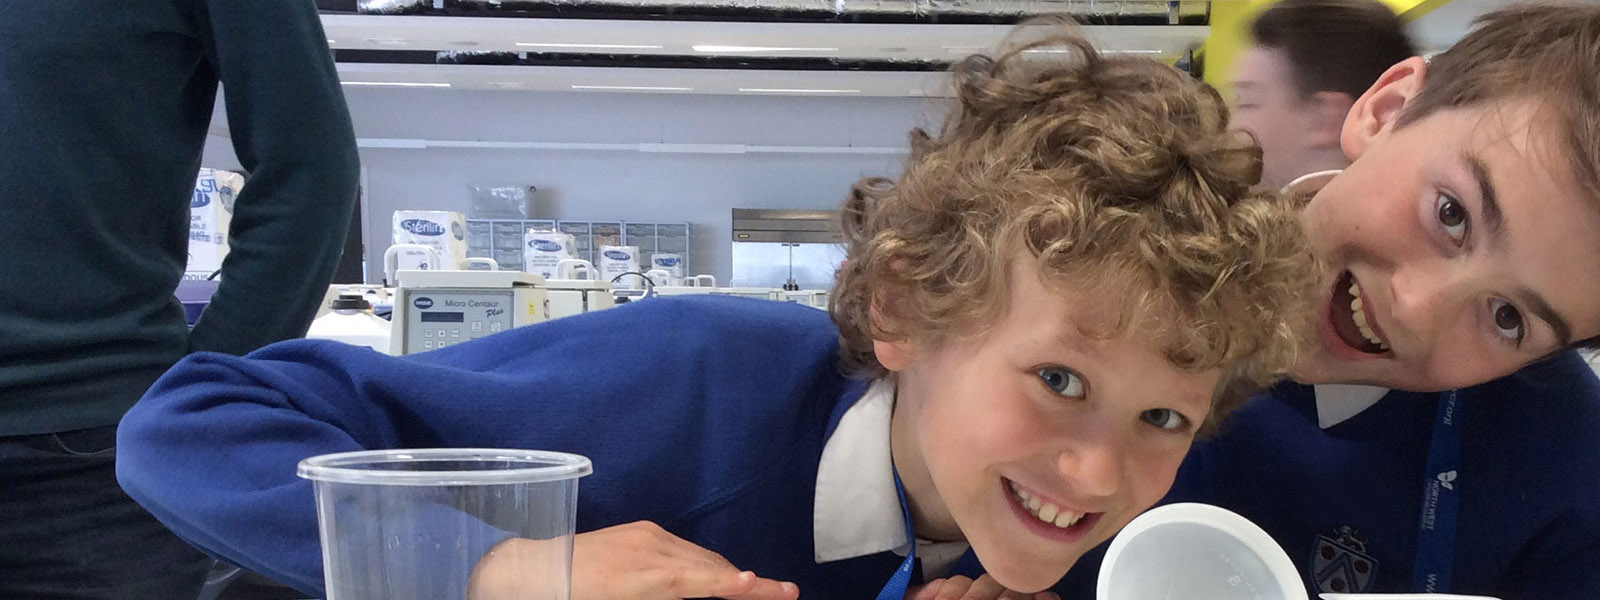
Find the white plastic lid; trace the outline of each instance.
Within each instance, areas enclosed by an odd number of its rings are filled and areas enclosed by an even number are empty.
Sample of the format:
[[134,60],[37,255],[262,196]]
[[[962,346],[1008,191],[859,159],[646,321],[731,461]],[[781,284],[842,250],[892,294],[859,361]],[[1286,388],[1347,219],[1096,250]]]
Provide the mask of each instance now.
[[1097,581],[1098,600],[1308,600],[1307,592],[1291,559],[1265,531],[1241,516],[1221,508],[1205,504],[1183,503],[1158,507],[1137,517],[1115,537],[1106,555]]
[[372,485],[424,486],[457,486],[527,484],[574,479],[593,473],[589,458],[573,454],[529,450],[461,448],[437,448],[432,449],[378,450],[337,453],[315,456],[299,461],[297,476],[315,481]]

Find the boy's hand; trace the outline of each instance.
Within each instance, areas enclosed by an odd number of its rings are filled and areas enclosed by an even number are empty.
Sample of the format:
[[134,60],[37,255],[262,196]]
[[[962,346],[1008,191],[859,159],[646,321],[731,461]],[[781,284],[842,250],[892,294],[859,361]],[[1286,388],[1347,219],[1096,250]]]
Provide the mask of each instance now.
[[1048,591],[1031,594],[1013,592],[1002,587],[988,574],[984,574],[976,581],[963,576],[935,580],[909,590],[905,600],[1061,600],[1057,594]]
[[[572,600],[679,600],[689,598],[722,598],[728,600],[797,600],[799,592],[796,584],[761,578],[750,572],[742,572],[721,556],[675,536],[653,523],[642,521],[576,535],[573,548]],[[543,558],[537,545],[545,542],[512,538],[495,547],[478,565],[469,584],[468,600],[502,600],[525,597],[528,560]]]

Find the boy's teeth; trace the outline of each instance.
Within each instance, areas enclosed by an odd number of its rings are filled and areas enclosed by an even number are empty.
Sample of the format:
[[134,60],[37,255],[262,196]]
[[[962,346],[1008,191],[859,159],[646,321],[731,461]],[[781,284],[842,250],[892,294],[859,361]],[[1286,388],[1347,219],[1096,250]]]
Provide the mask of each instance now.
[[1350,304],[1352,310],[1354,323],[1361,335],[1371,342],[1386,350],[1388,346],[1371,328],[1363,309],[1363,303],[1361,299],[1361,291],[1358,284],[1353,281],[1349,290],[1353,298]]
[[1012,486],[1012,491],[1031,514],[1040,520],[1060,528],[1071,527],[1083,518],[1084,514],[1064,511],[1052,503],[1047,503],[1017,487]]

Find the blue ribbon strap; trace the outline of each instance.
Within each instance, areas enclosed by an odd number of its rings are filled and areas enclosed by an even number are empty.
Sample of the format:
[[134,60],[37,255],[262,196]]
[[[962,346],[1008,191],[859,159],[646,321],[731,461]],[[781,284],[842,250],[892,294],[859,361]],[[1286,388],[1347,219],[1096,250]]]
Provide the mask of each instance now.
[[1461,445],[1464,406],[1459,402],[1459,390],[1454,390],[1441,395],[1429,448],[1424,479],[1412,589],[1416,592],[1433,593],[1445,592],[1450,589],[1455,538],[1459,508]]
[[915,565],[915,552],[916,544],[910,511],[901,479],[895,470],[894,479],[897,493],[904,517],[908,550],[904,559],[900,565],[877,596],[875,600],[900,600],[904,598],[911,581]]

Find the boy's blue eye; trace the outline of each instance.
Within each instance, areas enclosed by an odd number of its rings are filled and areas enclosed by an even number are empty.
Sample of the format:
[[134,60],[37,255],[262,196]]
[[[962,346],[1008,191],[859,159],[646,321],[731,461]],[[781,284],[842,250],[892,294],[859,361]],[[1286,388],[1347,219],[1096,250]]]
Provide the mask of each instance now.
[[1042,382],[1056,394],[1071,398],[1083,398],[1086,392],[1084,380],[1077,373],[1062,367],[1044,367],[1039,369],[1037,373]]
[[1147,410],[1141,413],[1141,420],[1163,430],[1179,430],[1185,427],[1187,420],[1183,415],[1174,410],[1164,408]]

